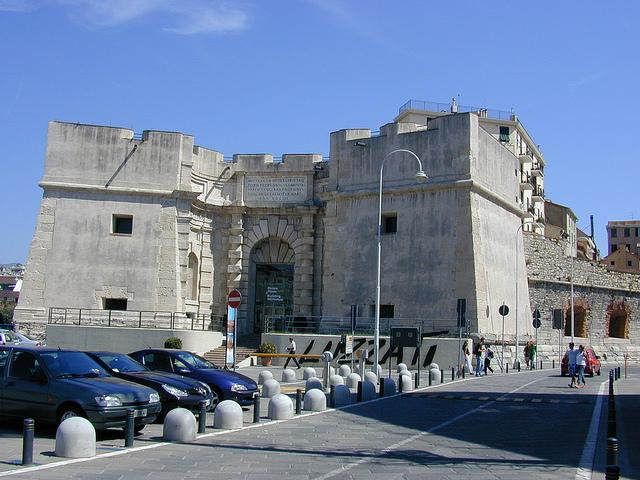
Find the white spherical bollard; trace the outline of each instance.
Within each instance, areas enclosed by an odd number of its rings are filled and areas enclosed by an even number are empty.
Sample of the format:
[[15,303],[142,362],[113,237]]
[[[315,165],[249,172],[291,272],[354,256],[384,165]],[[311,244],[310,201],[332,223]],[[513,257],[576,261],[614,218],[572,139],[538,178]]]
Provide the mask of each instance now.
[[271,379],[266,380],[262,387],[261,396],[265,398],[271,398],[279,394],[280,394],[280,384],[276,379],[271,378]]
[[294,370],[290,369],[284,369],[282,373],[282,382],[295,382],[296,380],[296,374]]
[[408,370],[404,370],[400,372],[399,371],[399,376],[408,376],[410,379],[412,375],[411,374]]
[[436,363],[431,363],[429,366],[429,370],[435,369],[440,370],[440,368],[438,364]]
[[337,407],[351,404],[351,393],[349,389],[346,385],[337,385],[334,390],[334,394],[335,404]]
[[435,368],[430,370],[430,376],[432,383],[433,384],[442,382],[441,381],[441,373],[440,369]]
[[402,383],[402,392],[408,392],[413,390],[413,383],[412,379],[410,375],[402,375],[400,376],[400,380]]
[[361,378],[359,374],[355,373],[350,373],[352,374],[349,374],[346,380],[347,387],[350,388],[357,388],[358,382],[360,382]]
[[330,377],[336,374],[336,370],[333,366],[329,366],[329,377]]
[[341,365],[338,370],[338,373],[341,377],[346,378],[351,372],[351,370],[349,366],[347,365]]
[[317,375],[315,369],[311,367],[305,367],[303,371],[303,379],[306,380],[310,379],[311,378],[315,378]]
[[294,414],[294,410],[293,403],[290,397],[286,395],[282,394],[278,394],[273,397],[269,402],[268,407],[268,417],[273,420],[281,420],[288,419],[292,418]]
[[384,392],[385,396],[390,396],[395,394],[396,392],[396,383],[394,379],[390,378],[385,378],[383,379],[384,383]]
[[305,387],[305,391],[309,391],[313,389],[318,389],[324,392],[324,388],[321,380],[317,378],[313,377],[314,378],[309,378],[306,382]]
[[369,381],[363,381],[362,384],[362,401],[372,400],[377,398],[376,384]]
[[195,440],[196,436],[196,419],[192,412],[184,408],[175,408],[166,415],[163,426],[163,440],[168,441],[187,442]]
[[64,458],[83,458],[94,457],[96,454],[96,434],[95,429],[91,423],[86,419],[82,417],[72,417],[63,421],[58,428],[56,432],[55,449],[55,455]]
[[326,409],[326,397],[325,393],[317,389],[313,389],[306,392],[304,396],[304,409],[310,411],[322,411]]
[[399,373],[403,371],[404,370],[408,370],[408,369],[407,365],[403,363],[399,363],[397,366],[397,373]]
[[238,429],[243,427],[243,414],[242,407],[237,402],[230,400],[224,400],[217,405],[214,412],[214,420],[213,427],[219,429]]
[[333,386],[340,385],[344,385],[344,380],[342,376],[338,375],[334,375],[330,377],[329,381],[329,385],[335,385]]
[[259,373],[258,381],[258,385],[263,385],[267,380],[272,379],[273,379],[273,376],[272,372],[267,370],[264,370]]
[[368,372],[365,372],[364,379],[365,382],[370,382],[376,385],[378,381],[378,378],[376,374],[370,371],[366,371]]

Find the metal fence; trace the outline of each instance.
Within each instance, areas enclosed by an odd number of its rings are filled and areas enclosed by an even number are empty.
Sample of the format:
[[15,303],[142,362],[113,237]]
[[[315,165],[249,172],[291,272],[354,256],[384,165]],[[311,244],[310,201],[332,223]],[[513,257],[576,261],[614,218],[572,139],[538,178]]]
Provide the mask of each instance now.
[[[313,334],[335,335],[350,334],[352,330],[352,322],[350,317],[312,316],[265,316],[263,323],[263,333],[272,333]],[[380,318],[380,335],[389,336],[391,327],[421,327],[424,335],[428,335],[448,337],[458,337],[458,331],[455,318],[449,319]],[[353,326],[353,333],[357,335],[374,335],[375,317],[357,317]]]
[[48,318],[48,324],[111,327],[168,329],[212,331],[223,331],[224,317],[204,314],[189,316],[183,313],[159,311],[130,311],[89,309],[58,307],[50,307]]
[[[476,113],[483,117],[498,120],[506,120],[511,121],[515,118],[513,112],[504,111],[473,106],[457,105],[457,111],[461,113],[471,112]],[[420,110],[436,112],[450,112],[451,107],[451,103],[443,103],[414,100],[409,100],[399,108],[399,114],[407,110]]]

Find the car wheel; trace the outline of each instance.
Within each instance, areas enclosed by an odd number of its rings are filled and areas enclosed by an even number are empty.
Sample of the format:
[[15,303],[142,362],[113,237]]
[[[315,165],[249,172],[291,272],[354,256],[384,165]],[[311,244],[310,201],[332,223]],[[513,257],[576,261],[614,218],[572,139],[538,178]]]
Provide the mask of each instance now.
[[600,376],[601,375],[601,371],[600,368],[597,372],[597,375]]
[[67,405],[61,407],[58,414],[58,424],[62,423],[65,420],[75,417],[79,417],[86,418],[86,416],[82,409],[76,405]]
[[145,428],[146,424],[142,424],[140,425],[135,425],[134,428],[134,433],[137,434],[141,433],[144,428]]

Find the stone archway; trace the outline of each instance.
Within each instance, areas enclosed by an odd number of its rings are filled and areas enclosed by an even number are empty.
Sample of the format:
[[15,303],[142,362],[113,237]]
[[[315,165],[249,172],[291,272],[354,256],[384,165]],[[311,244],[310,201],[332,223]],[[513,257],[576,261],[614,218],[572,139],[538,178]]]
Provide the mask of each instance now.
[[605,325],[606,336],[612,338],[629,339],[629,327],[630,309],[628,304],[623,299],[618,301],[614,301],[607,306]]
[[[574,301],[574,337],[585,338],[589,337],[589,326],[588,321],[591,311],[589,304],[585,299],[577,298]],[[568,304],[565,309],[565,336],[571,336],[571,308]]]

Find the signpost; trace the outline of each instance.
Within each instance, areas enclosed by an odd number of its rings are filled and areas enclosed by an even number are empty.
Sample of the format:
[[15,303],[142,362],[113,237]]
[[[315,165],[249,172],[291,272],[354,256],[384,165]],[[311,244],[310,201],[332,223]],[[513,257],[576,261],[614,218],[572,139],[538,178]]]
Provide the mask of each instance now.
[[564,330],[564,324],[562,316],[562,309],[553,309],[553,329],[558,329],[559,343],[559,364],[561,365],[563,353],[562,352],[563,347],[562,344],[562,330]]
[[502,317],[502,344],[501,363],[500,367],[502,372],[504,368],[505,341],[504,339],[505,325],[505,318],[509,312],[509,308],[504,302],[499,308],[499,313]]
[[540,315],[541,317],[540,312],[538,308],[536,308],[533,313],[533,320],[532,324],[535,329],[535,340],[536,350],[537,352],[538,340],[538,329],[540,328],[541,324]]
[[233,364],[233,369],[235,372],[236,364],[236,344],[237,322],[237,312],[241,302],[241,293],[237,290],[233,289],[228,295],[227,301],[228,305],[226,336],[226,344],[225,367],[229,364]]
[[462,335],[462,330],[466,325],[466,320],[465,316],[466,308],[466,298],[458,298],[457,301],[457,325],[459,330],[458,361],[458,372],[462,363],[461,341]]

